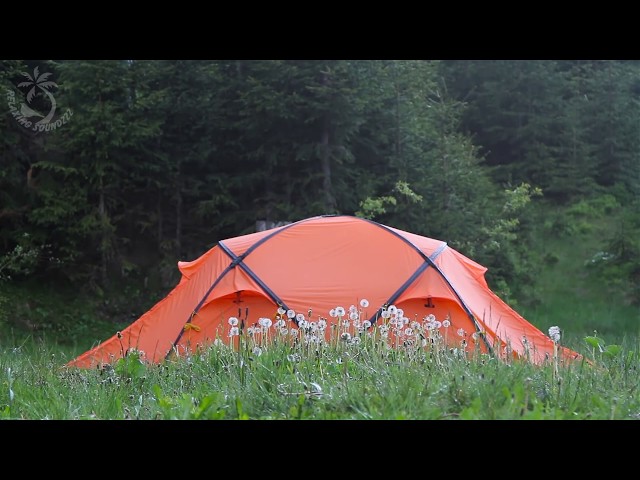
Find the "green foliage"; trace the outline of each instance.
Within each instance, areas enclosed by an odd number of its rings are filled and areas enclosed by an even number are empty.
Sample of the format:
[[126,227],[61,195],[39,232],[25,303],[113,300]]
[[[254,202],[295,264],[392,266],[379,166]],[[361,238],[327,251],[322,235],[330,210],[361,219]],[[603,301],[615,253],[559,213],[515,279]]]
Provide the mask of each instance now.
[[12,276],[28,276],[34,271],[41,257],[47,246],[45,245],[30,245],[30,237],[28,233],[24,233],[20,243],[16,245],[13,249],[0,257],[0,282],[11,280]]
[[[636,198],[640,192],[640,171],[637,167],[640,61],[550,60],[530,61],[302,60],[0,60],[0,86],[18,105],[27,102],[28,90],[17,85],[29,75],[48,73],[59,112],[73,111],[69,121],[53,131],[33,132],[21,126],[11,114],[0,116],[0,275],[23,287],[32,280],[91,293],[105,302],[104,315],[123,322],[120,305],[129,295],[118,287],[129,282],[147,287],[131,297],[135,313],[144,296],[158,298],[179,280],[176,261],[194,259],[221,239],[254,231],[257,220],[292,221],[323,213],[353,214],[442,240],[487,267],[489,285],[514,306],[555,306],[549,287],[567,293],[564,286],[599,280],[608,294],[623,292],[622,305],[638,305],[640,277]],[[11,328],[29,325],[79,338],[104,319],[79,305],[77,314],[45,306],[27,309],[4,292],[4,323]],[[572,259],[581,269],[573,271],[560,255],[543,245],[559,236],[579,245]],[[49,96],[33,96],[34,107],[47,107]],[[581,306],[573,309],[585,318],[603,310],[598,303],[585,316]],[[572,271],[575,275],[556,280],[542,271],[558,273]],[[611,320],[609,329],[629,321]],[[585,303],[594,296],[576,293]],[[610,217],[607,231],[600,227]],[[549,288],[536,280],[542,276]],[[603,240],[594,246],[589,239]]]
[[[368,197],[360,202],[360,210],[354,213],[355,215],[363,218],[372,219],[387,213],[387,208],[392,208],[399,204],[396,196],[389,195],[374,198]],[[411,188],[407,182],[398,180],[395,185],[392,192],[407,199],[411,203],[420,203],[423,199],[421,195],[415,193]]]
[[592,257],[585,262],[589,274],[600,279],[607,286],[607,290],[617,290],[621,292],[624,299],[633,305],[640,305],[640,209],[636,208],[639,203],[635,201],[630,207],[621,214],[613,230],[607,233],[601,246],[602,250],[597,251]]

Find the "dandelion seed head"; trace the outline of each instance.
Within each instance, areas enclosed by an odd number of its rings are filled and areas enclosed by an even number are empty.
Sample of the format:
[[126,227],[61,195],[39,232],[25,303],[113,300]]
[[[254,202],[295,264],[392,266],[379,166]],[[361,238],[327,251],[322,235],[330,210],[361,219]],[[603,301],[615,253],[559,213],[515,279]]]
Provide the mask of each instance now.
[[366,299],[364,298],[360,300],[360,306],[363,308],[367,308],[369,305],[369,301]]
[[463,328],[459,328],[457,331],[457,333],[459,336],[464,337],[466,333],[464,329]]
[[286,313],[287,317],[290,318],[290,319],[295,317],[296,315],[295,311],[292,309],[288,309]]
[[549,337],[557,344],[560,340],[561,336],[561,332],[559,327],[557,326],[553,326],[549,328]]
[[345,314],[345,309],[343,307],[339,306],[335,308],[336,312],[336,315],[339,316],[344,316]]
[[445,319],[442,323],[442,326],[446,328],[448,328],[451,324],[449,320]]

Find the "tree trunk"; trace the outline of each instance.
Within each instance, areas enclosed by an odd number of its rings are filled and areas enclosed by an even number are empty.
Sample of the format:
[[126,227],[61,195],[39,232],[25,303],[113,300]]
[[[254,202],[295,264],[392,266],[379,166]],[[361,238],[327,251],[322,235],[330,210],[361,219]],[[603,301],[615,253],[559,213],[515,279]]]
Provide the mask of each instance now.
[[178,258],[181,256],[181,247],[182,225],[182,213],[181,215],[183,199],[181,194],[183,181],[181,173],[181,160],[177,160],[177,165],[176,188],[176,220],[175,243],[176,244],[175,251]]
[[[322,152],[321,157],[321,161],[323,177],[323,185],[326,213],[336,213],[336,200],[333,191],[331,176],[330,151],[330,137],[329,133],[330,127],[330,122],[329,113],[325,111],[323,122],[323,129],[321,139]],[[329,81],[327,73],[323,73],[322,81],[323,85],[327,85]]]
[[108,240],[107,225],[107,219],[104,189],[103,178],[102,174],[99,178],[99,206],[98,204],[101,233],[100,252],[101,250],[101,275],[102,285],[106,286],[108,281],[107,268],[108,257],[107,253],[109,238]]

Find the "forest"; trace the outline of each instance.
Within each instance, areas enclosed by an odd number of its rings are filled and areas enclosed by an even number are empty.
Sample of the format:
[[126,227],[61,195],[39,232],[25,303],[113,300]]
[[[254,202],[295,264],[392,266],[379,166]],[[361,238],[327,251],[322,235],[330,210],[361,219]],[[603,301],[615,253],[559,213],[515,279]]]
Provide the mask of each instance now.
[[255,231],[262,225],[287,223],[322,214],[354,215],[443,241],[488,268],[487,281],[493,290],[542,330],[557,323],[583,334],[596,330],[615,337],[640,333],[640,61],[611,60],[0,60],[0,336],[48,334],[87,346],[144,313],[179,281],[178,260],[193,260],[221,240]]

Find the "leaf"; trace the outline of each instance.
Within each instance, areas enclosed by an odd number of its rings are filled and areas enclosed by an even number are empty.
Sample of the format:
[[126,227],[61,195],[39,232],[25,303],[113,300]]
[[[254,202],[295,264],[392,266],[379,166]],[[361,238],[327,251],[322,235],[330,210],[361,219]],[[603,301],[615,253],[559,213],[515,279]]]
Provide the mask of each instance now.
[[40,75],[38,83],[40,84],[48,78],[51,74],[50,72],[47,72]]
[[601,351],[603,351],[602,346],[605,342],[603,340],[597,337],[593,336],[588,336],[584,338],[584,339],[586,343],[595,348],[597,348]]
[[604,353],[606,355],[612,357],[618,356],[622,350],[622,348],[618,345],[609,345],[605,348]]
[[34,81],[30,74],[26,72],[21,72],[23,76],[24,76],[30,79],[32,84]]
[[55,82],[51,81],[48,81],[46,82],[37,83],[39,87],[47,89],[51,87],[56,87],[57,89],[58,85]]
[[34,78],[36,82],[39,76],[39,68],[37,65],[34,69]]
[[30,81],[31,82],[20,82],[18,85],[18,87],[28,87],[32,85],[34,83]]
[[31,102],[31,101],[35,95],[35,86],[28,92],[27,97],[27,102]]

